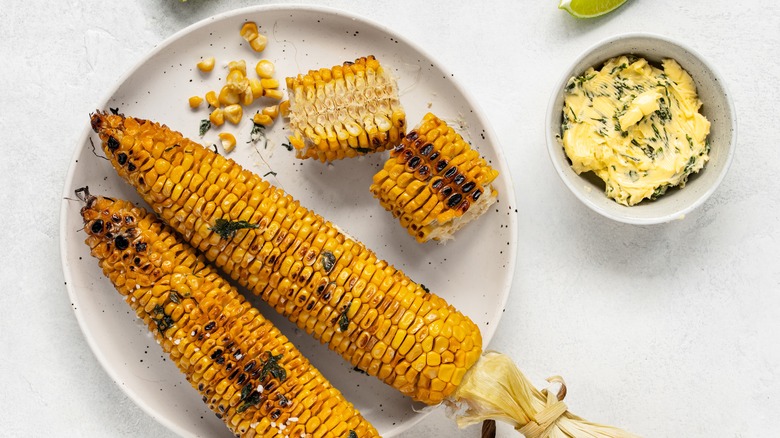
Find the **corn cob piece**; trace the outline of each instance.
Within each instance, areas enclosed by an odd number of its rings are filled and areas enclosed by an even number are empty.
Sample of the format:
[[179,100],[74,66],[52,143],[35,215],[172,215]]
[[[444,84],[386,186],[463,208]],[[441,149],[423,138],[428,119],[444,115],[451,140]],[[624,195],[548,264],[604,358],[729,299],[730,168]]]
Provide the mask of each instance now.
[[311,70],[306,74],[286,78],[289,98],[289,122],[292,133],[289,138],[298,158],[314,158],[324,162],[375,152],[380,152],[392,147],[402,138],[405,132],[405,113],[399,102],[396,82],[372,55],[328,69]]
[[378,436],[377,432],[337,390],[301,354],[285,337],[207,264],[205,259],[177,236],[154,215],[125,201],[92,196],[83,190],[79,195],[86,203],[81,212],[88,236],[86,241],[104,273],[153,333],[158,342],[209,406],[227,425],[233,433],[241,436],[348,437],[353,430],[358,437]]
[[439,403],[456,389],[466,372],[481,354],[482,341],[479,329],[470,319],[359,243],[285,193],[239,165],[185,138],[179,133],[153,122],[98,112],[92,116],[92,127],[99,134],[104,152],[120,175],[131,183],[160,216],[234,280],[260,296],[274,308],[361,370],[375,376],[416,400],[429,404]]
[[382,170],[375,174],[370,190],[384,208],[392,213],[415,239],[420,242],[451,239],[455,232],[484,213],[497,200],[497,190],[490,185],[498,174],[460,135],[435,115],[428,113],[417,127],[408,133],[399,145],[393,149]]

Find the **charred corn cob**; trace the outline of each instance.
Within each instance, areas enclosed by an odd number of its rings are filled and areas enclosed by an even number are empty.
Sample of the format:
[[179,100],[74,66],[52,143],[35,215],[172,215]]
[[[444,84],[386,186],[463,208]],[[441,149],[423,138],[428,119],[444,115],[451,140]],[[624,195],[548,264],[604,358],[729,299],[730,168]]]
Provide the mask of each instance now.
[[363,245],[258,176],[227,159],[165,127],[148,121],[98,112],[92,116],[92,127],[99,135],[106,155],[122,177],[131,183],[160,216],[227,274],[262,298],[278,311],[360,369],[375,376],[416,400],[429,404],[438,403],[454,391],[467,371],[481,355],[482,340],[479,329],[469,318],[377,256]]
[[125,201],[92,196],[82,190],[81,195],[86,204],[81,211],[88,236],[86,241],[104,273],[153,333],[158,342],[209,406],[227,425],[233,433],[241,436],[348,437],[353,430],[358,437],[377,436],[377,432],[357,411],[300,353],[283,335],[209,266],[204,259],[152,214]]
[[384,208],[393,214],[407,231],[420,242],[450,239],[455,232],[485,212],[497,199],[497,191],[490,185],[498,174],[460,135],[435,115],[428,113],[417,127],[408,133],[399,145],[394,148],[384,166],[374,177],[370,190]]
[[311,70],[306,74],[286,78],[290,104],[289,121],[292,133],[289,138],[298,158],[314,158],[324,162],[374,152],[380,152],[392,147],[402,138],[405,132],[405,113],[400,104],[395,81],[372,55],[328,69]]
[[363,370],[383,380],[419,401],[432,404],[443,400],[456,408],[448,412],[463,426],[489,418],[507,421],[528,438],[566,437],[637,438],[618,429],[589,422],[570,413],[562,401],[564,390],[557,397],[549,390],[537,391],[508,357],[495,352],[481,355],[481,337],[477,326],[443,300],[378,258],[370,251],[257,176],[163,126],[146,121],[99,113],[92,116],[92,126],[100,135],[104,151],[120,175],[130,182],[166,221],[186,235],[212,261],[283,314]]

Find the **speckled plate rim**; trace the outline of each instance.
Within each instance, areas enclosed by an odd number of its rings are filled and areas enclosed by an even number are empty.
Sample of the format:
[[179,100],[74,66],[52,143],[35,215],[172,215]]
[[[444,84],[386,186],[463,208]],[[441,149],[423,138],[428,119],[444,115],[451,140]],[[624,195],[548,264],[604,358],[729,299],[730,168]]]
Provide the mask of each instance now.
[[[230,19],[242,15],[269,11],[294,13],[298,11],[303,12],[312,12],[350,19],[390,35],[413,48],[437,65],[442,65],[428,52],[414,42],[397,33],[388,27],[356,13],[324,6],[271,4],[252,6],[228,11],[205,18],[176,32],[161,42],[148,52],[119,78],[99,102],[98,108],[104,108],[125,82],[151,58],[175,42],[195,31],[218,21]],[[165,427],[181,436],[190,435],[187,431],[180,428],[166,417],[158,415],[144,400],[144,398],[130,388],[119,384],[121,378],[106,356],[97,344],[82,313],[74,312],[82,332],[95,357],[109,376],[131,400],[145,412]],[[449,84],[462,95],[493,142],[492,151],[497,159],[491,163],[503,176],[507,191],[506,196],[511,202],[515,202],[515,193],[510,171],[502,148],[496,134],[481,108],[470,92],[462,87],[455,78],[448,78]],[[503,279],[499,302],[491,318],[489,327],[482,329],[483,345],[487,346],[495,333],[506,305],[513,281],[516,262],[518,229],[516,215],[508,215],[509,226],[508,275]],[[79,299],[72,282],[72,278],[66,255],[68,251],[69,239],[68,234],[74,230],[65,230],[68,202],[72,202],[73,196],[68,190],[73,184],[76,167],[72,158],[64,183],[62,203],[60,209],[60,253],[66,288],[73,307],[78,307]],[[402,432],[412,427],[428,415],[433,410],[426,409],[392,431],[391,436]],[[87,142],[91,135],[91,128],[88,123],[83,130],[72,155],[75,159],[81,153],[81,146]]]
[[[608,218],[624,223],[636,225],[654,225],[681,219],[704,203],[717,189],[726,175],[732,163],[737,143],[737,117],[734,103],[723,76],[715,65],[697,51],[682,42],[666,36],[647,32],[632,32],[614,35],[597,42],[584,50],[576,59],[569,64],[567,70],[556,83],[548,102],[545,127],[548,153],[557,174],[572,193],[590,209]],[[655,39],[676,46],[689,53],[709,71],[722,91],[731,124],[730,146],[718,174],[707,189],[700,194],[697,199],[686,207],[671,213],[653,218],[631,217],[615,214],[599,205],[591,199],[581,195],[580,190],[571,179],[564,177],[565,173],[574,171],[568,166],[564,166],[562,161],[556,156],[557,149],[563,147],[555,134],[561,130],[553,128],[560,125],[559,97],[561,92],[572,75],[581,70],[584,71],[583,65],[592,66],[592,62],[584,63],[599,50],[614,43],[631,38]]]

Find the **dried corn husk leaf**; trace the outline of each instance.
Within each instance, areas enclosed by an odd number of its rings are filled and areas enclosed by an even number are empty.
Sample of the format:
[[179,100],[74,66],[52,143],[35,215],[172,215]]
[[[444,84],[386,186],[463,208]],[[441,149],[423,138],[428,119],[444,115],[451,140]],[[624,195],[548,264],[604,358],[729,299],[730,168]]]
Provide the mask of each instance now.
[[505,355],[495,352],[486,352],[467,373],[457,390],[447,400],[449,416],[456,420],[458,427],[463,427],[491,419],[503,421],[511,425],[527,438],[637,438],[637,436],[613,427],[592,423],[570,413],[563,402],[566,392],[565,385],[560,377],[551,378],[547,381],[562,383],[561,389],[556,395],[547,390],[538,390],[520,371],[511,359]]

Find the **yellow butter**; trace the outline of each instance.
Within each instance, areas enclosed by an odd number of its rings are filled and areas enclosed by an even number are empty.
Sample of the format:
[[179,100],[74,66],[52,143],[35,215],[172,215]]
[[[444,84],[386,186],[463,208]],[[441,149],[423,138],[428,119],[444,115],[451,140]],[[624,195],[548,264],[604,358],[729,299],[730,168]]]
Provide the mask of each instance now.
[[599,71],[591,68],[581,75],[570,79],[565,90],[562,130],[563,147],[577,174],[592,171],[605,182],[607,196],[624,205],[634,205],[645,199],[655,199],[671,187],[678,186],[683,187],[689,175],[698,172],[709,159],[707,139],[711,123],[699,112],[701,105],[693,80],[675,60],[663,60],[661,68],[654,67],[644,59],[631,56],[621,56],[608,60]]

